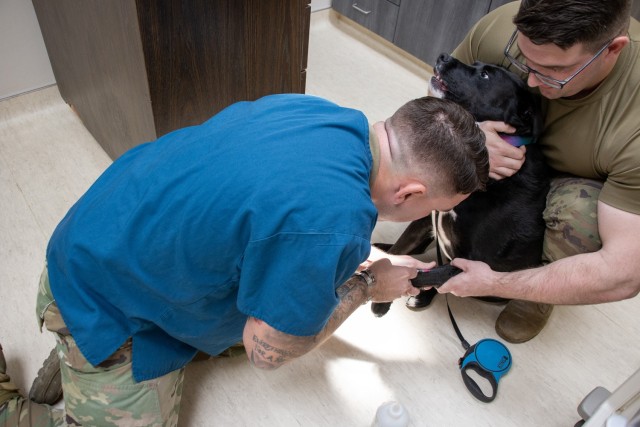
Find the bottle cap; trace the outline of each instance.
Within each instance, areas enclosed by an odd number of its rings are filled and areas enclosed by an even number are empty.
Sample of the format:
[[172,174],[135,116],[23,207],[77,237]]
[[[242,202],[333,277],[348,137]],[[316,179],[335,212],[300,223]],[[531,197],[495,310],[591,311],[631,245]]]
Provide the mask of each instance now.
[[402,404],[395,401],[389,401],[380,405],[376,412],[376,416],[372,427],[406,427],[409,423],[409,417],[408,413]]

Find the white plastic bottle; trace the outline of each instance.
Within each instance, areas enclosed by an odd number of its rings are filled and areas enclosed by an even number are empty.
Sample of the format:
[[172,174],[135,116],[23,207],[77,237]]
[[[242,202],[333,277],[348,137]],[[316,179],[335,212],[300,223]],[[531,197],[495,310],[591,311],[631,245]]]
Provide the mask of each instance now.
[[407,427],[409,424],[409,415],[406,409],[401,403],[394,401],[384,402],[377,410],[375,418],[372,427]]

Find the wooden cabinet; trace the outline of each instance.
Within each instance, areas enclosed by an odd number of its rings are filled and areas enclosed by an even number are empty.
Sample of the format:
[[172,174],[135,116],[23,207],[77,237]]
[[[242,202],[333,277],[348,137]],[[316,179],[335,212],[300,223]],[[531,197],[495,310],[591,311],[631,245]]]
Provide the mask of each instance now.
[[310,15],[309,0],[284,0],[272,1],[250,0],[32,0],[61,95],[77,112],[87,128],[113,159],[129,148],[178,128],[200,123],[230,104],[242,100],[253,100],[271,93],[304,92]]
[[332,7],[338,12],[382,36],[404,50],[428,64],[434,64],[439,54],[443,52],[451,52],[461,41],[475,22],[488,12],[510,1],[510,0],[346,0],[333,0]]
[[[441,52],[450,53],[461,42],[471,27],[483,16],[490,11],[513,0],[347,0],[332,0],[332,8],[343,15],[383,37],[397,46],[428,64],[433,65]],[[640,0],[632,0],[632,14],[636,19],[640,19]]]
[[468,1],[452,0],[445,1],[437,0],[402,0],[398,17],[394,42],[397,46],[419,58],[432,66],[441,52],[449,53],[457,46],[467,33],[471,26],[489,11],[491,6],[492,0],[472,0]]
[[[391,42],[394,42],[394,38],[399,10],[399,4],[386,0],[333,0],[332,5],[333,9]],[[398,2],[401,0],[394,0]]]

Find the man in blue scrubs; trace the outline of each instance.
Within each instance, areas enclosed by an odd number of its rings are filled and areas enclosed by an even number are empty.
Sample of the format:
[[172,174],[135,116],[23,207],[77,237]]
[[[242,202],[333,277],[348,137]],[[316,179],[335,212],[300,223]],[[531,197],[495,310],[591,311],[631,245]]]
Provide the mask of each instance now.
[[[232,105],[203,124],[176,131],[135,148],[116,160],[70,210],[53,234],[47,249],[47,267],[42,275],[37,313],[48,329],[56,334],[61,363],[66,423],[112,425],[109,423],[177,424],[184,367],[199,350],[214,356],[242,340],[251,364],[270,370],[305,354],[326,340],[350,314],[367,301],[388,301],[418,292],[410,283],[418,267],[432,267],[407,257],[377,259],[360,273],[354,274],[371,255],[370,237],[377,220],[407,221],[423,217],[433,210],[449,210],[487,182],[489,164],[483,134],[469,114],[451,102],[428,97],[409,102],[385,122],[376,123],[371,129],[363,113],[315,97],[303,95],[276,95]],[[61,412],[32,404],[32,413],[44,426],[61,423]],[[6,394],[0,420],[6,421],[23,410],[20,396]]]

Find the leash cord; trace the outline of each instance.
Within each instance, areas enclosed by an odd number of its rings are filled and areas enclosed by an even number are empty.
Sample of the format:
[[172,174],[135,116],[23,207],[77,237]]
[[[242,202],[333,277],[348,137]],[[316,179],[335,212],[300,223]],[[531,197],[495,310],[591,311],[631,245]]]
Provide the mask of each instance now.
[[446,299],[449,316],[456,334],[461,342],[462,347],[465,351],[469,349],[470,348],[470,344],[465,340],[455,320],[451,310],[450,307],[448,300],[448,296],[446,295],[445,294],[445,299]]
[[[460,341],[462,346],[465,351],[469,349],[470,345],[463,336],[456,322],[449,304],[448,298],[448,294],[445,294],[445,301],[446,299],[448,313],[453,327]],[[435,213],[435,220],[434,224],[435,232],[435,239],[437,259],[437,264],[440,266],[444,265],[443,262],[442,255],[439,243],[438,234],[439,213],[437,210]]]

